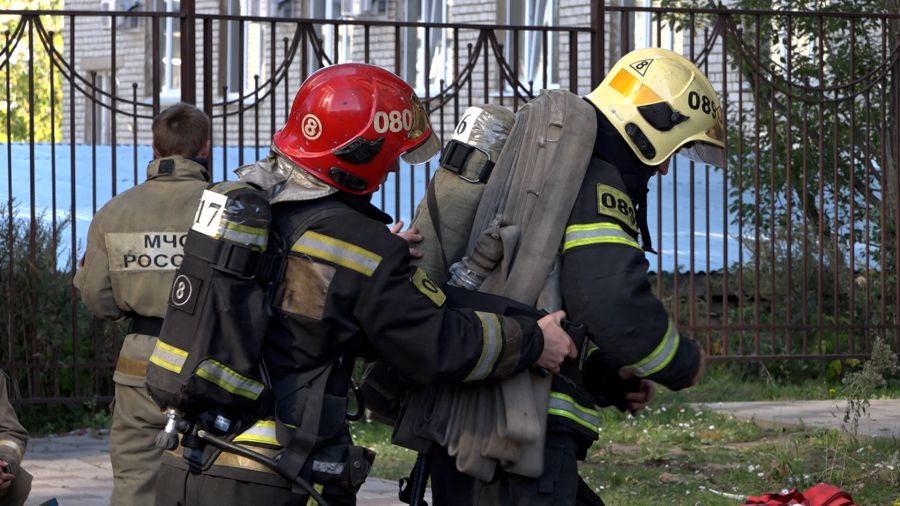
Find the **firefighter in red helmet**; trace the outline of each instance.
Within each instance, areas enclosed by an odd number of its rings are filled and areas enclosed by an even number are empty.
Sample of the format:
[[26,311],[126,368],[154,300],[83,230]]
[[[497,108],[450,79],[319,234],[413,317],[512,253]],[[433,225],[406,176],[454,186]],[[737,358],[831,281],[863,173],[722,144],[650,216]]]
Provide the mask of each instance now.
[[[421,270],[411,265],[408,244],[385,226],[393,220],[370,203],[371,195],[402,159],[409,163],[422,163],[435,155],[440,147],[430,125],[427,111],[408,84],[384,69],[366,64],[339,64],[314,72],[300,87],[285,126],[274,135],[270,157],[237,170],[241,180],[267,193],[272,215],[268,252],[278,252],[282,272],[269,289],[270,318],[262,354],[273,402],[272,415],[231,436],[232,441],[274,457],[282,471],[316,484],[329,504],[352,504],[374,456],[371,451],[353,445],[347,425],[348,399],[355,360],[379,358],[416,383],[476,381],[508,375],[535,365],[557,371],[563,359],[576,355],[570,338],[559,325],[563,312],[552,313],[538,320],[447,306],[445,294]],[[156,504],[306,504],[306,497],[281,476],[233,454],[210,452],[194,473],[179,455],[172,452],[164,462]]]

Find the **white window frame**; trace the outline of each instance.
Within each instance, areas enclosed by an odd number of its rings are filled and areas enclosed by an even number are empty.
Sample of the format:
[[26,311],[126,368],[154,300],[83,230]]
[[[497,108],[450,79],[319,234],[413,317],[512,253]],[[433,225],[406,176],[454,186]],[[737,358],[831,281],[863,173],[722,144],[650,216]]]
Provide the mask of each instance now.
[[[519,70],[520,80],[527,85],[528,81],[533,81],[535,92],[544,87],[543,73],[545,64],[548,70],[546,88],[551,89],[560,87],[559,64],[560,33],[553,31],[547,33],[548,48],[547,53],[547,62],[541,61],[543,53],[541,31],[520,31],[519,58]],[[506,0],[504,13],[506,25],[523,25],[540,27],[559,26],[559,0]],[[514,68],[514,50],[513,31],[509,30],[506,35],[505,49],[507,61]],[[508,82],[505,88],[510,89]]]
[[[98,91],[95,95],[98,104],[95,106],[89,95],[85,97],[85,116],[84,143],[90,143],[94,142],[93,133],[96,126],[96,139],[97,145],[110,145],[112,141],[111,119],[112,111],[100,104],[110,105],[111,101],[109,97],[103,95]],[[110,69],[101,71],[96,71],[96,78],[95,82],[97,89],[109,93],[111,92],[112,76]]]
[[[656,25],[650,12],[635,12],[633,15],[631,40],[634,48],[655,47],[659,47],[683,54],[684,40],[684,32],[680,30],[676,31],[672,30],[671,26],[665,23],[661,27],[659,40],[657,40]],[[644,0],[643,4],[647,7],[653,7],[653,0]]]
[[[406,56],[402,63],[402,77],[412,85],[418,95],[424,98],[426,89],[425,62],[426,53],[425,42],[425,29],[421,27],[404,29]],[[428,91],[432,97],[440,92],[440,84],[443,79],[445,87],[451,80],[449,64],[454,58],[449,29],[431,29],[429,36],[431,60],[428,77]],[[446,23],[449,18],[449,0],[408,0],[406,12],[408,22]]]
[[[308,5],[307,13],[309,18],[314,19],[340,20],[345,19],[345,5],[341,0],[311,0]],[[337,63],[345,63],[351,60],[352,50],[352,33],[353,27],[349,25],[343,25],[339,31]],[[328,57],[334,62],[334,56],[332,50],[334,46],[335,26],[330,24],[317,26],[316,30],[322,42],[322,47]],[[311,72],[317,69],[317,62],[311,60],[308,71]],[[368,8],[368,4],[359,8]]]
[[[239,97],[242,91],[247,97],[255,88],[254,76],[259,74],[260,82],[266,80],[266,70],[263,37],[263,23],[248,21],[243,22],[243,37],[244,47],[236,48],[238,39],[237,28],[242,24],[238,21],[230,21],[225,23],[226,33],[225,82],[228,86],[227,99],[232,100]],[[228,0],[226,4],[226,15],[255,16],[267,16],[266,10],[269,4],[256,0]],[[238,58],[243,58],[243,76],[236,76],[239,68]],[[235,83],[242,89],[235,89]]]
[[[162,74],[160,94],[161,98],[180,99],[181,91],[180,73],[181,69],[180,44],[181,31],[179,26],[177,42],[175,36],[175,27],[176,19],[172,17],[166,17],[163,22],[163,26],[160,35],[163,45],[161,53],[161,65]],[[180,0],[159,0],[165,4],[165,12],[178,12],[180,8]],[[178,47],[179,56],[174,56],[176,47]]]

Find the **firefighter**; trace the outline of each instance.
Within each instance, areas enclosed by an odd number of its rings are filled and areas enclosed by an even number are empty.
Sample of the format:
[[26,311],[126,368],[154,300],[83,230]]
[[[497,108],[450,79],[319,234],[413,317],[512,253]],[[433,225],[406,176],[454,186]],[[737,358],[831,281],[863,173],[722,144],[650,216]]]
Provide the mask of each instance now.
[[578,477],[576,463],[598,437],[598,414],[594,406],[613,406],[633,412],[643,408],[652,395],[653,381],[675,391],[697,384],[704,371],[704,353],[696,342],[680,334],[659,299],[651,292],[645,251],[652,251],[646,216],[648,182],[656,173],[666,175],[670,158],[676,154],[714,166],[724,167],[724,115],[714,88],[694,64],[677,53],[656,47],[632,51],[617,62],[600,85],[585,97],[597,110],[597,135],[591,160],[568,221],[562,246],[561,294],[564,308],[571,319],[585,324],[593,345],[582,358],[580,368],[570,361],[554,379],[550,404],[543,476],[533,481],[507,474],[499,489],[501,504],[603,504]]
[[96,213],[90,226],[86,251],[74,280],[85,306],[97,317],[112,320],[130,319],[130,326],[119,354],[113,378],[115,385],[110,450],[114,481],[111,504],[128,506],[152,504],[162,450],[153,445],[155,436],[165,424],[165,418],[148,396],[145,386],[147,364],[161,327],[175,270],[181,263],[183,242],[193,220],[199,197],[210,179],[207,164],[210,147],[210,120],[204,112],[189,104],[176,104],[161,112],[152,122],[154,160],[148,165],[146,181],[113,198]]
[[23,506],[30,492],[32,483],[32,475],[20,466],[28,440],[28,432],[20,423],[12,406],[9,401],[7,386],[8,376],[0,370],[0,506]]
[[[556,371],[563,359],[577,354],[570,338],[560,327],[561,311],[537,319],[448,307],[445,294],[422,270],[412,266],[408,243],[384,226],[394,221],[369,201],[389,173],[398,169],[400,159],[412,164],[429,161],[440,149],[425,108],[409,85],[385,69],[365,64],[338,64],[316,71],[300,86],[285,126],[273,136],[271,157],[237,170],[242,182],[250,183],[268,193],[272,214],[269,251],[281,252],[281,274],[270,289],[271,316],[262,355],[271,384],[275,416],[234,435],[232,441],[275,457],[281,472],[316,482],[329,504],[355,504],[355,492],[364,480],[372,455],[352,444],[347,425],[347,403],[355,358],[380,358],[415,383],[475,381],[505,376],[535,365]],[[305,504],[306,497],[270,469],[229,453],[220,453],[196,466],[181,457],[182,449],[164,458],[156,504]]]

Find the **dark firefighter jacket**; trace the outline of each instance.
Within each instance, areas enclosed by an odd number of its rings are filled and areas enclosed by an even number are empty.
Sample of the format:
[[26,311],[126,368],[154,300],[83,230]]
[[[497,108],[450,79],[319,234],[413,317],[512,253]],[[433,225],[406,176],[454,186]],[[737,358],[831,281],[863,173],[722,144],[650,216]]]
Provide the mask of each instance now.
[[641,223],[634,203],[646,201],[647,183],[656,170],[641,163],[602,114],[598,114],[598,133],[593,156],[568,221],[562,249],[561,289],[564,307],[570,320],[585,324],[592,343],[585,357],[580,357],[581,369],[568,367],[569,373],[555,376],[550,405],[550,429],[572,432],[582,439],[584,452],[597,435],[597,412],[591,407],[610,405],[608,388],[618,370],[624,366],[630,367],[638,377],[652,380],[674,390],[686,387],[699,366],[699,349],[695,341],[680,337],[662,304],[652,292],[647,273],[649,265],[638,239]]
[[[273,299],[273,314],[264,357],[275,386],[279,418],[286,423],[296,423],[298,414],[285,411],[299,408],[285,392],[292,390],[289,379],[328,363],[354,357],[381,357],[395,370],[418,383],[473,381],[509,375],[533,364],[543,350],[543,336],[534,319],[502,316],[487,312],[448,308],[443,292],[418,268],[410,265],[409,246],[403,239],[390,233],[384,225],[392,220],[369,203],[367,198],[340,193],[311,201],[277,203],[273,207],[273,229],[287,251],[282,280],[276,283]],[[347,393],[347,368],[338,368],[327,388],[328,393],[342,398]],[[322,413],[335,424],[343,423],[343,409],[336,413]],[[322,437],[335,427],[323,420],[320,430]]]

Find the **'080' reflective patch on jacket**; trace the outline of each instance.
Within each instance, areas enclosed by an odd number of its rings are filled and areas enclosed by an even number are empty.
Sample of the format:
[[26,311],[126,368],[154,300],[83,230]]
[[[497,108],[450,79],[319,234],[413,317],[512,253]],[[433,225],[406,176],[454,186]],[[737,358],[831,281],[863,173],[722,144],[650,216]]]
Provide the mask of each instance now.
[[[649,265],[638,242],[633,207],[617,169],[612,165],[593,158],[568,223],[563,246],[562,273],[562,288],[564,304],[569,319],[587,324],[588,333],[598,349],[583,361],[583,368],[610,368],[616,371],[623,367],[630,367],[638,377],[650,379],[671,389],[678,390],[688,385],[699,365],[699,348],[691,339],[682,339],[659,299],[653,294],[647,275]],[[584,385],[589,391],[593,385]]]

